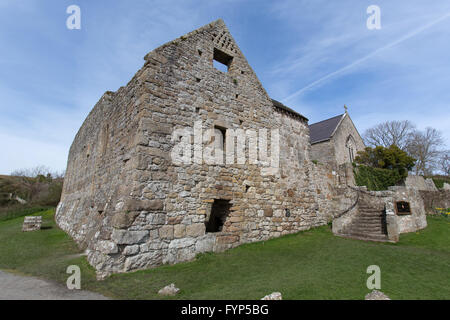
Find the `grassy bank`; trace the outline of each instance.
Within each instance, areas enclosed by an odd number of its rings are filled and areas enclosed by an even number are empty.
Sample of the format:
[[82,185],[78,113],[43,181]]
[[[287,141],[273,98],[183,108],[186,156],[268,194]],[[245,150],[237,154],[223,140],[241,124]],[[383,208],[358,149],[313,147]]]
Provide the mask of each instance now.
[[5,207],[0,208],[0,221],[3,221],[16,218],[34,214],[40,212],[46,211],[52,208],[47,206],[15,205],[17,206]]
[[21,233],[22,217],[0,222],[0,268],[42,277],[64,283],[68,275],[64,272],[69,264],[78,264],[82,271],[82,288],[102,293],[111,297],[129,299],[158,299],[157,291],[164,286],[173,282],[181,289],[178,299],[259,299],[266,294],[276,291],[282,292],[284,299],[362,299],[369,291],[365,286],[368,275],[365,269],[370,265],[377,264],[381,269],[381,290],[394,299],[450,299],[450,219],[440,216],[428,217],[429,227],[419,232],[402,235],[399,244],[373,243],[334,237],[329,227],[325,226],[308,231],[264,242],[244,245],[220,254],[200,254],[195,261],[126,274],[114,275],[104,281],[96,281],[94,272],[83,257],[76,256],[79,252],[73,241],[63,232],[57,228],[53,220],[54,210],[38,213],[44,217],[44,231]]

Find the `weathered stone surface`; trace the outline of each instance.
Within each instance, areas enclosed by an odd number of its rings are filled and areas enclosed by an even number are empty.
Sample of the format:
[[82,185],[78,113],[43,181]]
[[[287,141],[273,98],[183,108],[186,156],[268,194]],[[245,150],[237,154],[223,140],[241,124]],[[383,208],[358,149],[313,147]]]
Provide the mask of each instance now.
[[174,226],[174,237],[177,238],[182,238],[186,236],[186,225],[180,224]]
[[144,200],[128,199],[125,205],[125,210],[134,211],[157,211],[162,210],[164,205],[163,201],[158,199],[156,200]]
[[198,239],[195,244],[195,251],[199,253],[210,252],[214,250],[215,238],[215,236],[210,234],[208,234]]
[[181,290],[174,285],[173,283],[163,288],[158,291],[158,294],[164,296],[174,296]]
[[118,244],[135,244],[140,243],[145,241],[149,234],[148,231],[130,231],[124,230],[114,229],[112,233],[111,240]]
[[115,228],[121,229],[125,229],[131,226],[135,219],[139,214],[138,212],[124,212],[122,211],[115,214],[112,219],[112,226]]
[[181,239],[176,239],[170,242],[169,247],[169,249],[176,249],[185,248],[191,246],[192,246],[195,244],[195,240],[190,238],[185,238]]
[[133,255],[138,253],[140,248],[140,246],[138,245],[133,245],[125,247],[122,253],[125,255]]
[[186,226],[186,235],[192,237],[196,237],[204,235],[205,231],[205,224],[203,223],[195,223],[197,224],[193,224]]
[[373,290],[373,291],[365,296],[365,300],[391,300],[389,297],[380,291],[376,290]]
[[96,250],[97,250],[105,254],[114,254],[118,253],[118,247],[116,243],[112,241],[103,240],[96,243]]
[[273,215],[273,209],[271,208],[268,208],[264,209],[264,216],[267,217],[272,217]]
[[160,250],[154,250],[149,252],[140,254],[126,258],[124,265],[124,271],[129,271],[134,270],[143,269],[156,266],[162,263],[162,255]]
[[174,229],[173,225],[163,225],[159,230],[159,237],[162,239],[173,239],[174,235]]
[[282,296],[280,292],[274,292],[270,294],[263,297],[261,300],[282,300]]

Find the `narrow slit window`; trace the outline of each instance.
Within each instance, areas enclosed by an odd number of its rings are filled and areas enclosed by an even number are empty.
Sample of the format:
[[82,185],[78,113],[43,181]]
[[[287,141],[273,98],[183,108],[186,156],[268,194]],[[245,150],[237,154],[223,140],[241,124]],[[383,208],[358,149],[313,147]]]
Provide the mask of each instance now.
[[226,163],[226,131],[227,129],[223,127],[218,126],[214,126],[215,131],[216,130],[219,130],[221,137],[219,137],[222,141],[223,159],[223,163]]

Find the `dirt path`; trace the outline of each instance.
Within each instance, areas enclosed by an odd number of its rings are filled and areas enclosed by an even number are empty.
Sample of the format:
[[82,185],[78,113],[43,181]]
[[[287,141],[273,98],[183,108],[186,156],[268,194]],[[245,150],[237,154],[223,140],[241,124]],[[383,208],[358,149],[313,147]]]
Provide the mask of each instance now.
[[70,290],[61,285],[32,277],[21,276],[1,271],[0,272],[0,300],[13,300],[17,299],[20,300],[103,300],[109,299],[97,293],[81,290]]

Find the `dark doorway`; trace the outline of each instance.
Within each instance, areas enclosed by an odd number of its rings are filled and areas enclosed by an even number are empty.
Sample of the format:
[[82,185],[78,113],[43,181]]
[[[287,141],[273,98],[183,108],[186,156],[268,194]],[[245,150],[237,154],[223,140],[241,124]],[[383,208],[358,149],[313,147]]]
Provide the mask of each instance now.
[[224,224],[230,212],[231,205],[229,200],[215,199],[212,205],[211,209],[211,213],[208,221],[205,223],[206,227],[206,232],[221,232]]

